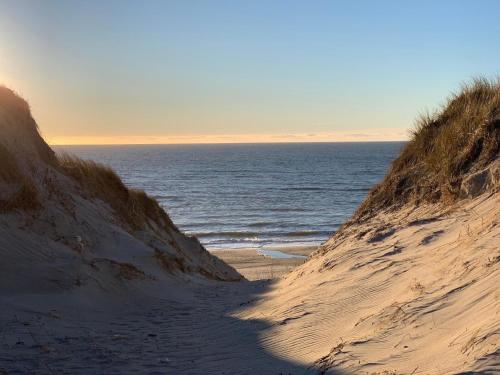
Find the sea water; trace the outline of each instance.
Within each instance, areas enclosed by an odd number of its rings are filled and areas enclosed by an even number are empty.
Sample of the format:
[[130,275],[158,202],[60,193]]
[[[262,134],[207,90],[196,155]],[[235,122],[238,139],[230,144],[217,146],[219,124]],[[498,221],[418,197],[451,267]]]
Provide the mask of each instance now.
[[266,248],[301,245],[319,245],[335,232],[343,222],[349,218],[373,186],[383,178],[391,162],[398,154],[404,143],[398,142],[375,142],[369,143],[237,144],[215,145],[139,145],[117,146],[57,146],[56,150],[69,152],[83,158],[104,163],[114,168],[128,186],[141,189],[157,199],[182,231],[197,236],[208,249],[235,248]]

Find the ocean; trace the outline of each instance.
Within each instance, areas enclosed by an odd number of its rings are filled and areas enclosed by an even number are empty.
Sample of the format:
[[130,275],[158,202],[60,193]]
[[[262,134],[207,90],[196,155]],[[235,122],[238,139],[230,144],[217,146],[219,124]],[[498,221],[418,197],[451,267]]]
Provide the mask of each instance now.
[[207,249],[281,247],[286,246],[319,245],[330,237],[352,214],[373,186],[383,178],[391,162],[399,154],[404,142],[374,142],[367,143],[237,144],[213,145],[137,145],[115,146],[57,146],[55,150],[69,152],[82,158],[94,160],[108,165],[114,168],[128,186],[141,189],[157,199],[182,231],[197,236]]

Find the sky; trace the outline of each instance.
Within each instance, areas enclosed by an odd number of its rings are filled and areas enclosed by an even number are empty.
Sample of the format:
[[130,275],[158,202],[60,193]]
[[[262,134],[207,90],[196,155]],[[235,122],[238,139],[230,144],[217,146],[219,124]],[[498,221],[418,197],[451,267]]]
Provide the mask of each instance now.
[[370,1],[180,0],[148,1],[0,0],[0,83],[12,88],[28,100],[43,135],[52,144],[175,143],[405,140],[419,113],[437,110],[461,83],[479,75],[494,78],[500,74],[500,1],[473,0],[467,1]]

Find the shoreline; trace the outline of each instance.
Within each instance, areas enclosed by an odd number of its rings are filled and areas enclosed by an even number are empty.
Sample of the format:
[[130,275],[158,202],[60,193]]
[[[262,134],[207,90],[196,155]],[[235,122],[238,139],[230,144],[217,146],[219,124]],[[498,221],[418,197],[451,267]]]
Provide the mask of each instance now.
[[210,250],[210,253],[216,256],[233,267],[247,279],[251,281],[258,280],[273,279],[281,277],[306,261],[308,256],[318,248],[318,246],[274,246],[266,250],[278,251],[285,254],[304,256],[304,258],[275,258],[261,254],[258,251],[264,248],[252,248],[224,249]]

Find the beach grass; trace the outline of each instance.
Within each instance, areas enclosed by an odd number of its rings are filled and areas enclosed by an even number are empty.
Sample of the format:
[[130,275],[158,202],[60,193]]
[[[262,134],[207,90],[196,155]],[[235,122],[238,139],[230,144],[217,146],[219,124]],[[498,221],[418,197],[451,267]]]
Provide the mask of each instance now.
[[59,166],[64,173],[78,182],[92,198],[97,198],[109,204],[128,225],[134,230],[142,230],[149,220],[164,228],[177,229],[166,213],[155,199],[147,195],[144,191],[136,189],[131,189],[126,186],[114,170],[107,166],[90,160],[84,160],[72,155],[63,153],[58,156]]
[[460,91],[451,96],[441,110],[431,114],[427,113],[420,116],[417,120],[409,141],[403,149],[399,157],[392,163],[389,173],[381,183],[373,188],[365,202],[359,208],[353,218],[358,219],[369,216],[378,210],[390,207],[399,207],[411,201],[418,203],[425,201],[434,202],[452,203],[459,197],[460,187],[463,177],[485,167],[498,155],[500,148],[500,79],[492,80],[478,78],[463,85]]

